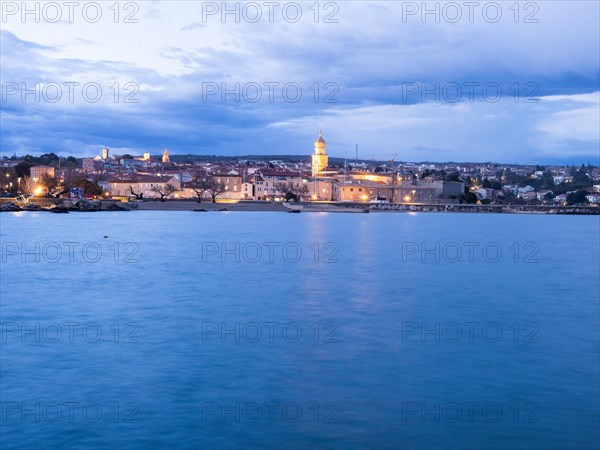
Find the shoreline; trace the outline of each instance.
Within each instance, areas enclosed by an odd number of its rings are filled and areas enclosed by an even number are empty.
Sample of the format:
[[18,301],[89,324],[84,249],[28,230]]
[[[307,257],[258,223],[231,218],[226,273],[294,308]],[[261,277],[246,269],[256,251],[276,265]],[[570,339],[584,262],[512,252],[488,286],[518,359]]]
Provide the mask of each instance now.
[[25,205],[20,206],[16,205],[7,198],[0,202],[0,211],[5,212],[34,211],[41,211],[54,213],[118,211],[167,211],[212,212],[277,212],[288,213],[292,212],[359,213],[457,213],[522,214],[579,215],[600,215],[600,208],[596,206],[552,206],[530,205],[485,205],[463,204],[367,204],[363,203],[307,202],[293,203],[254,201],[203,203],[182,200],[170,201],[143,201],[126,203],[113,200],[80,201],[49,199],[36,199]]
[[143,202],[139,204],[137,210],[156,211],[192,211],[205,210],[201,212],[225,211],[238,212],[242,211],[255,212],[267,211],[288,213],[294,210],[304,213],[316,213],[320,212],[331,213],[411,213],[419,212],[426,213],[454,213],[519,214],[582,215],[600,215],[600,208],[583,206],[543,206],[521,205],[482,205],[438,204],[409,205],[403,204],[350,204],[328,203],[292,203],[287,206],[283,203],[258,202],[253,201],[234,203],[202,203],[178,201],[172,202],[161,202]]

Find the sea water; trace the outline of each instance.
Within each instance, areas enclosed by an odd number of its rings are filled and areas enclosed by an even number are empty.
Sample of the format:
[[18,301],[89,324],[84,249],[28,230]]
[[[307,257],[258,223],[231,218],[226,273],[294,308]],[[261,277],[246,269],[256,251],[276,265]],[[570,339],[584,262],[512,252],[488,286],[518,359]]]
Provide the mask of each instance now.
[[397,213],[354,214],[241,212],[163,212],[139,211],[59,214],[29,212],[1,214],[0,352],[1,448],[409,448],[413,449],[488,448],[597,448],[599,444],[600,397],[599,354],[599,218],[579,216]]

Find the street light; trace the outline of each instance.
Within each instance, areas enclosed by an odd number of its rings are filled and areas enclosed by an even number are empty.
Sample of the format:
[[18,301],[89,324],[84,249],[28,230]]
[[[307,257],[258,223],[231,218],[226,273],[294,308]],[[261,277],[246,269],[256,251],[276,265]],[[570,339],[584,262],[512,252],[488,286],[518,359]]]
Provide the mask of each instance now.
[[313,200],[316,200],[318,195],[318,183],[319,167],[319,163],[318,160],[315,164],[316,170],[314,174],[315,175],[314,182],[314,191],[316,195],[313,196]]
[[415,203],[415,196],[416,190],[412,190],[412,203]]

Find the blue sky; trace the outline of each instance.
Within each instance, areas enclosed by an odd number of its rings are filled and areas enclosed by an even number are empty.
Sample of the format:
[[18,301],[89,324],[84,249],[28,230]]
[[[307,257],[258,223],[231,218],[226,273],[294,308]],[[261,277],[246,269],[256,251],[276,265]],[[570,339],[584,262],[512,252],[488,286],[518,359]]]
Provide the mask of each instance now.
[[[0,37],[2,90],[0,151],[2,155],[54,152],[79,156],[97,155],[103,145],[118,153],[162,152],[228,155],[267,154],[310,154],[318,130],[322,128],[330,156],[352,155],[358,143],[360,157],[387,160],[397,153],[401,161],[493,161],[509,163],[600,163],[600,61],[599,2],[542,1],[541,2],[481,2],[471,12],[463,2],[429,2],[426,8],[440,13],[422,16],[422,2],[388,2],[364,1],[316,2],[320,16],[315,17],[315,2],[280,2],[270,13],[266,2],[229,2],[227,8],[241,13],[222,16],[222,2],[185,1],[121,2],[117,19],[111,2],[99,2],[100,10],[84,1],[71,13],[61,1],[58,10],[44,2],[28,2],[32,11],[39,4],[39,22],[33,13],[22,17],[21,2],[3,2]],[[37,85],[44,89],[37,100],[34,94],[23,95],[22,88],[33,89]],[[232,93],[222,97],[222,88],[239,92],[239,99]]]

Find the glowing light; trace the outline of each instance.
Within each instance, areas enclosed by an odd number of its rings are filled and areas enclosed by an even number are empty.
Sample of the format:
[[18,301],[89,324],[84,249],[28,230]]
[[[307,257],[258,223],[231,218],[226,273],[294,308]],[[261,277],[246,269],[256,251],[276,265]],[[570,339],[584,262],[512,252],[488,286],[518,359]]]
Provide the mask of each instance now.
[[40,195],[42,193],[43,189],[41,186],[39,186],[35,188],[34,193],[36,195]]
[[361,198],[364,202],[365,201],[368,199],[368,196],[366,195],[362,195]]
[[407,202],[409,202],[411,198],[410,195],[405,195],[404,197],[404,201]]

